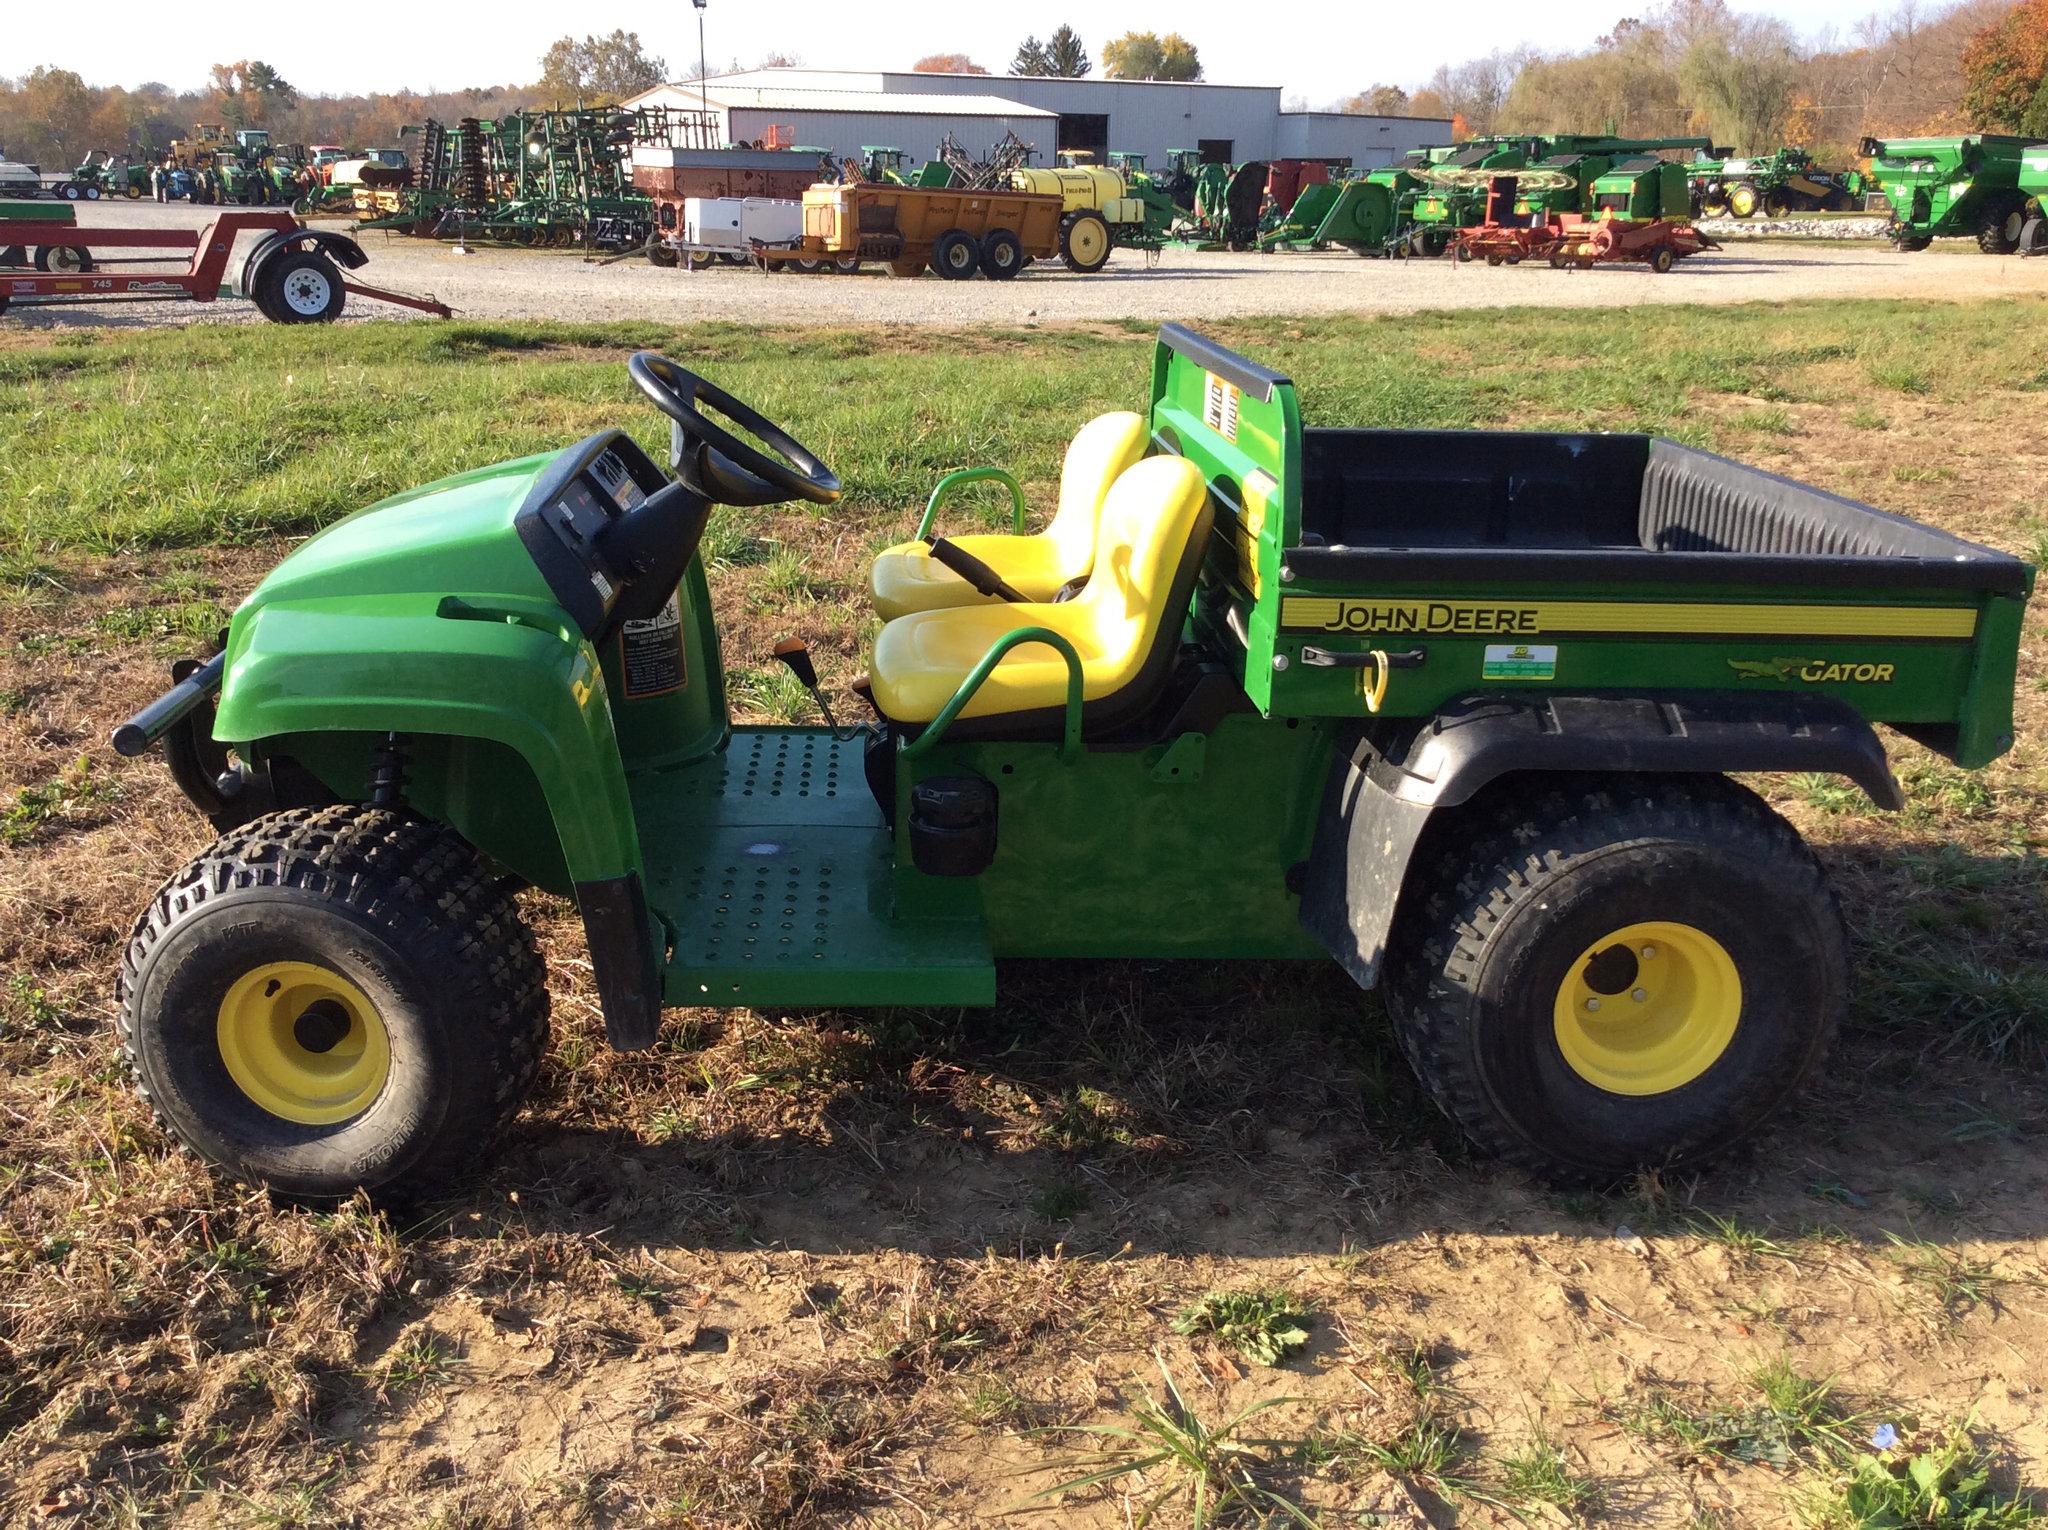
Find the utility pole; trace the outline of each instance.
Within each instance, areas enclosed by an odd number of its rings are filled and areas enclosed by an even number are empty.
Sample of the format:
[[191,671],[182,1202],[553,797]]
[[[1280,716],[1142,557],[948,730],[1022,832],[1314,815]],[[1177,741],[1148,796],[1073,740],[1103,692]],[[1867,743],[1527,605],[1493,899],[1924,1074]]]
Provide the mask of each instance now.
[[704,98],[705,82],[708,74],[705,46],[705,12],[708,7],[708,0],[692,0],[698,17],[700,38],[700,60],[699,83],[700,108],[705,107]]

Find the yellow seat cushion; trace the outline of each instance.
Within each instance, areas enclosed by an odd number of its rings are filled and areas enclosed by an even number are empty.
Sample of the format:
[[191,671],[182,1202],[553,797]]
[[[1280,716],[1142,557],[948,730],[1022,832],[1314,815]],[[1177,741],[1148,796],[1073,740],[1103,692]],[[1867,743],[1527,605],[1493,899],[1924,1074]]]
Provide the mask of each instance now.
[[[997,571],[1011,586],[1034,602],[1051,602],[1064,586],[1090,573],[1101,506],[1122,470],[1141,459],[1147,447],[1147,425],[1143,415],[1121,410],[1101,415],[1079,431],[1065,454],[1057,512],[1043,532],[1029,535],[975,534],[948,539]],[[875,609],[886,621],[916,611],[976,604],[1002,604],[997,597],[983,597],[958,575],[931,558],[923,541],[908,541],[882,551],[871,566],[870,591]]]
[[[1185,611],[1169,608],[1185,559],[1201,556],[1213,514],[1201,470],[1183,458],[1169,456],[1140,460],[1119,476],[1102,507],[1092,576],[1077,598],[1057,604],[981,604],[911,613],[888,622],[878,636],[870,673],[874,700],[885,717],[905,723],[931,722],[997,639],[1014,629],[1043,626],[1070,641],[1081,661],[1085,701],[1109,698],[1137,679],[1166,623],[1177,633]],[[1067,664],[1055,650],[1040,642],[1012,648],[961,711],[963,719],[1063,707],[1067,688]]]

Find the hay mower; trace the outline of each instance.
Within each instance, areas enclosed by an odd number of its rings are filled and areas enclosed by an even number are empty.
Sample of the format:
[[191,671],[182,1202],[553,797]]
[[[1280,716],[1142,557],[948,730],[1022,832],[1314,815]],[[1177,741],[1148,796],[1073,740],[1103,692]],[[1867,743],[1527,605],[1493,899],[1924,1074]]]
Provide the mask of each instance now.
[[[675,360],[640,352],[624,370],[671,427],[666,470],[621,429],[396,495],[301,543],[239,606],[220,652],[180,662],[172,688],[114,733],[124,756],[162,743],[174,778],[221,834],[141,910],[118,977],[120,1047],[176,1137],[224,1171],[302,1198],[439,1195],[477,1167],[530,1088],[548,1044],[548,982],[512,891],[527,883],[576,900],[610,1043],[653,1046],[665,1008],[990,1005],[1003,958],[1330,961],[1385,996],[1401,1046],[1439,1105],[1484,1149],[1568,1182],[1704,1161],[1750,1134],[1816,1070],[1850,989],[1843,925],[1818,865],[1791,827],[1727,772],[1839,772],[1887,808],[1904,802],[1872,723],[1884,720],[1968,768],[2007,751],[2029,566],[2014,558],[1694,449],[1637,435],[1306,429],[1288,377],[1172,324],[1159,333],[1148,410],[1100,416],[1073,437],[1046,530],[1028,535],[1018,480],[986,467],[942,479],[914,538],[876,557],[869,592],[884,621],[859,693],[874,720],[837,727],[800,640],[775,650],[825,710],[825,726],[734,724],[700,541],[715,505],[838,504],[841,481],[786,430]],[[1016,534],[950,536],[936,522],[954,490],[987,478],[1010,489]]]
[[1700,159],[1686,167],[1695,216],[1748,218],[1758,215],[1774,219],[1802,212],[1855,210],[1860,205],[1867,188],[1866,178],[1857,170],[1832,171],[1820,168],[1806,150],[1789,146],[1761,156]]
[[2018,251],[2030,208],[2029,195],[2018,185],[2022,160],[2027,150],[2041,146],[2038,140],[2015,136],[1979,134],[1956,137],[1882,140],[1865,138],[1858,151],[1870,159],[1870,179],[1885,196],[1892,212],[1890,235],[1899,251],[1924,251],[1938,237],[1974,237],[1983,253],[2008,254]]
[[[452,310],[435,299],[415,297],[358,282],[349,275],[367,263],[367,257],[353,238],[335,232],[310,230],[286,212],[224,211],[199,230],[92,228],[75,232],[76,245],[47,248],[71,250],[73,258],[37,262],[44,269],[27,273],[0,272],[0,314],[13,305],[38,308],[134,301],[187,301],[209,303],[223,296],[249,297],[267,320],[287,324],[327,322],[338,317],[349,294],[449,317]],[[0,219],[0,250],[48,239],[46,221]],[[244,255],[234,287],[221,284],[238,240],[244,234],[260,235]],[[186,266],[179,271],[124,269],[138,266],[159,267],[182,256]]]

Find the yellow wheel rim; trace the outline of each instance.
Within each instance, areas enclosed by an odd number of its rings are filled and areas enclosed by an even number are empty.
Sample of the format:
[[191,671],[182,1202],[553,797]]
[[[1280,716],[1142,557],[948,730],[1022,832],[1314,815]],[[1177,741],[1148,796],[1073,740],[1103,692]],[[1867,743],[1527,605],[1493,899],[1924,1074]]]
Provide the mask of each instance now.
[[1107,242],[1107,234],[1104,226],[1092,219],[1082,219],[1072,226],[1069,238],[1070,249],[1077,260],[1084,264],[1092,264],[1105,253]]
[[231,986],[218,1008],[217,1039],[222,1060],[232,1080],[255,1104],[276,1117],[299,1124],[322,1125],[346,1120],[366,1109],[383,1088],[390,1070],[389,1037],[373,1006],[357,986],[325,966],[302,962],[272,962],[251,970]]
[[1585,949],[1572,965],[1558,991],[1554,1008],[1554,1032],[1564,1060],[1580,1078],[1610,1093],[1641,1097],[1676,1090],[1701,1076],[1722,1056],[1735,1035],[1742,1007],[1742,985],[1734,961],[1718,940],[1691,925],[1653,920],[1621,927]]
[[1731,210],[1739,217],[1747,217],[1754,213],[1758,204],[1757,194],[1748,187],[1736,188],[1730,195],[1729,202]]

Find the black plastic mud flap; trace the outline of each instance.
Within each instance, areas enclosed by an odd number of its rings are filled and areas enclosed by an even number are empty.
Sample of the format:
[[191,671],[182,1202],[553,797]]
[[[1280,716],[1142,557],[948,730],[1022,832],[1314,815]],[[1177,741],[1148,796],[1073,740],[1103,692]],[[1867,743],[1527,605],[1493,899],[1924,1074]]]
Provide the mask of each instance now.
[[1883,809],[1903,808],[1905,799],[1871,724],[1844,701],[1826,695],[1729,696],[1703,693],[1642,696],[1465,697],[1448,704],[1432,718],[1363,723],[1340,750],[1301,883],[1300,921],[1362,987],[1374,986],[1414,851],[1433,812],[1463,804],[1492,781],[1517,772],[1650,773],[1818,772],[1844,775]]
[[576,883],[576,892],[609,1043],[619,1051],[650,1048],[657,1038],[661,1016],[660,954],[655,943],[648,904],[637,872],[626,876]]
[[1412,853],[1432,813],[1432,805],[1402,800],[1374,783],[1360,756],[1370,761],[1371,751],[1362,748],[1338,760],[1331,774],[1301,890],[1300,920],[1363,989],[1375,986]]

